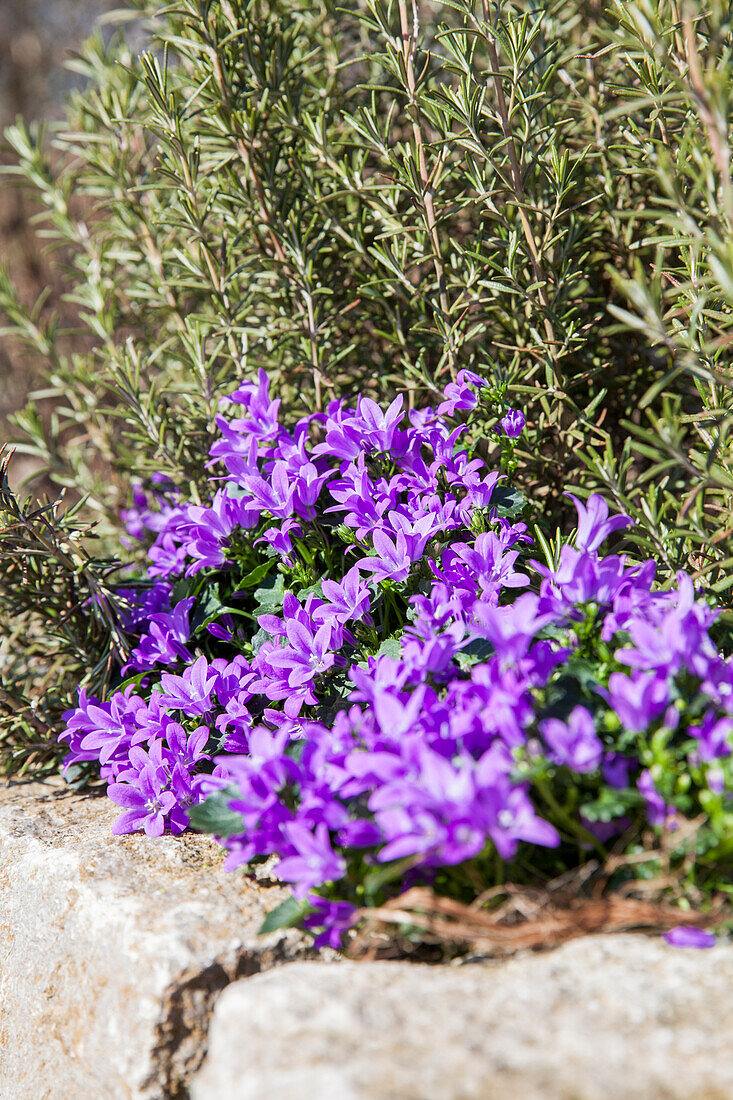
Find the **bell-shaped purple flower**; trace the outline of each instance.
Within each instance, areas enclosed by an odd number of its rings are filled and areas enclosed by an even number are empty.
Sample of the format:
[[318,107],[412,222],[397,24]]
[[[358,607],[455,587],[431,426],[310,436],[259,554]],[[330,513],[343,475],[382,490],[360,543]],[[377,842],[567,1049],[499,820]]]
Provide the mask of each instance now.
[[581,774],[593,771],[600,765],[603,754],[603,747],[597,735],[592,716],[584,706],[576,706],[569,715],[567,722],[552,718],[544,720],[539,727],[543,737],[549,748],[551,758],[557,763],[568,767]]
[[599,494],[592,494],[588,499],[587,504],[583,504],[577,497],[570,493],[565,493],[573,502],[578,513],[578,527],[575,542],[577,549],[592,551],[596,550],[609,535],[615,531],[631,525],[633,521],[629,516],[623,515],[610,516],[608,504]]

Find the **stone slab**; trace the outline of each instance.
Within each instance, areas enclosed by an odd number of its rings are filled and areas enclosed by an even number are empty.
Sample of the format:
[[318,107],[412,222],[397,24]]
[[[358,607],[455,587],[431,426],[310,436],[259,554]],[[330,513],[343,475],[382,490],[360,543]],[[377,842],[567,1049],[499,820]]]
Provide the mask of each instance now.
[[589,937],[545,954],[526,955],[503,963],[435,967],[398,962],[342,962],[333,967],[305,960],[234,983],[222,992],[213,1013],[207,1056],[191,1087],[191,1100],[733,1100],[733,948],[725,946],[700,951],[677,949],[643,935]]
[[0,788],[0,1099],[5,1100],[164,1100],[186,1096],[184,1082],[203,1057],[209,1015],[216,995],[230,981],[297,955],[304,947],[296,932],[256,936],[264,915],[288,895],[284,888],[222,871],[222,851],[211,838],[194,835],[149,839],[141,835],[114,837],[110,830],[118,810],[107,798],[73,794],[56,781],[46,784],[11,783]]

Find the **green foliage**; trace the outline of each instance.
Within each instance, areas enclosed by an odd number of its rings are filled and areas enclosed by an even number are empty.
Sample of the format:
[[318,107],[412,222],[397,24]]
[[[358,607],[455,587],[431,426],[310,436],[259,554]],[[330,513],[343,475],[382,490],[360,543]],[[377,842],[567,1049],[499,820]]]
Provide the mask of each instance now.
[[224,838],[234,835],[242,831],[243,823],[241,815],[229,809],[228,803],[239,794],[237,787],[233,787],[216,792],[207,798],[205,802],[191,807],[190,814],[191,826],[199,832],[208,833]]
[[[604,272],[611,234],[585,107],[587,67],[576,55],[587,34],[578,5],[547,3],[529,13],[522,5],[424,4],[378,0],[338,8],[329,0],[318,3],[184,1],[153,13],[151,51],[134,58],[119,40],[92,39],[74,66],[90,80],[89,90],[73,100],[50,159],[39,135],[18,124],[6,133],[18,161],[12,170],[34,189],[43,206],[38,226],[69,257],[71,296],[95,345],[86,356],[67,356],[53,323],[26,322],[7,285],[0,298],[15,335],[42,349],[51,366],[47,395],[59,400],[54,438],[44,443],[38,425],[24,420],[34,448],[50,457],[57,481],[87,484],[99,509],[115,507],[119,489],[85,467],[89,431],[98,455],[123,475],[160,469],[186,484],[199,485],[218,398],[237,378],[265,366],[286,401],[311,407],[347,390],[387,391],[406,384],[418,400],[466,366],[493,380],[498,402],[509,391],[528,409],[532,429],[523,458],[527,478],[542,495],[561,491],[570,452],[587,438],[604,441],[592,418],[611,391],[628,396],[628,373],[617,370],[621,340],[598,335],[610,286]],[[485,437],[491,417],[474,426]]]
[[[643,390],[637,404],[623,408],[616,433],[602,448],[581,454],[591,475],[585,486],[606,488],[640,525],[631,536],[644,552],[656,556],[664,570],[688,568],[725,603],[731,603],[733,451],[729,442],[732,400],[729,347],[733,336],[733,201],[729,141],[733,85],[733,23],[729,4],[716,1],[703,7],[675,0],[615,2],[603,33],[616,66],[611,92],[620,102],[605,113],[615,140],[606,142],[616,208],[615,221],[626,244],[624,262],[609,273],[625,301],[608,304],[617,332],[633,346]],[[633,88],[634,111],[623,109]]]
[[[80,494],[102,540],[113,533],[132,478],[168,473],[191,499],[204,492],[207,454],[220,397],[262,366],[273,376],[275,391],[292,410],[320,408],[333,398],[363,392],[379,398],[405,387],[416,405],[465,367],[490,379],[489,399],[469,421],[474,441],[547,511],[545,533],[565,521],[563,489],[604,490],[638,521],[631,542],[658,559],[663,576],[685,566],[729,604],[733,555],[730,347],[733,298],[733,201],[729,144],[733,41],[729,4],[713,0],[703,10],[686,0],[540,0],[345,0],[178,0],[170,4],[135,0],[149,48],[137,56],[119,34],[92,37],[72,63],[89,85],[70,100],[65,121],[48,133],[18,122],[5,133],[15,162],[4,170],[37,197],[37,231],[56,251],[79,322],[73,341],[41,302],[24,309],[8,273],[0,274],[1,333],[25,345],[49,364],[43,416],[32,406],[18,416],[20,452],[41,457],[54,483]],[[512,454],[492,440],[491,428],[508,403],[523,407],[529,428]],[[268,579],[256,571],[242,582],[255,587]],[[78,650],[69,646],[69,670],[78,668]]]
[[270,912],[266,916],[259,929],[259,934],[266,934],[280,929],[298,926],[303,919],[312,909],[307,900],[298,900],[293,897],[289,897]]
[[110,583],[119,566],[115,561],[91,556],[81,540],[93,537],[93,530],[78,520],[79,506],[64,511],[59,504],[41,505],[19,501],[6,479],[10,454],[3,455],[0,467],[0,658],[3,673],[0,685],[0,774],[55,771],[65,751],[55,742],[59,713],[71,706],[78,685],[104,695],[128,650],[120,623],[119,606]]

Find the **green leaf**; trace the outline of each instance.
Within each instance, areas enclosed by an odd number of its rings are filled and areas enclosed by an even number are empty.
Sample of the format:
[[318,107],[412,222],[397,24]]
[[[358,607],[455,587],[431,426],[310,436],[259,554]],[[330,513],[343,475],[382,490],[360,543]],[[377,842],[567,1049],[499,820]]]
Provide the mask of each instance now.
[[264,643],[273,637],[261,627],[252,637],[250,643],[254,654],[257,654]]
[[488,659],[494,653],[494,647],[487,639],[477,638],[473,640],[456,655],[456,660],[459,666],[463,670],[470,669],[474,665]]
[[520,489],[505,485],[498,485],[491,496],[491,507],[496,509],[499,516],[503,518],[513,518],[522,512],[526,505],[526,497]]
[[192,634],[195,634],[205,627],[207,623],[212,621],[220,615],[224,609],[219,593],[218,585],[212,585],[201,592],[192,609],[190,621]]
[[383,864],[372,872],[366,875],[363,883],[366,896],[371,900],[382,887],[398,879],[414,865],[414,856],[408,856],[389,863]]
[[256,566],[239,581],[234,590],[238,592],[242,590],[254,588],[265,578],[272,567],[275,563],[274,560],[269,560],[260,563]]
[[598,662],[586,658],[573,655],[567,663],[567,677],[576,680],[583,692],[588,694],[592,697],[599,683],[599,671]]
[[138,687],[145,678],[145,677],[150,675],[149,671],[144,671],[132,674],[120,682],[116,687],[116,691],[122,692],[131,685]]
[[171,607],[175,607],[177,603],[191,594],[192,583],[190,578],[182,577],[174,584],[171,594],[170,601]]
[[300,602],[304,604],[310,595],[314,595],[321,599],[324,599],[320,579],[318,582],[305,588],[298,590],[297,595]]
[[243,816],[229,808],[228,803],[240,795],[238,789],[232,785],[208,796],[205,801],[191,808],[189,815],[192,827],[199,832],[217,835],[223,837],[228,837],[242,832],[244,827]]
[[297,926],[308,913],[313,911],[313,907],[305,899],[297,900],[293,897],[289,897],[274,909],[268,913],[259,930],[259,934],[266,934],[281,929]]
[[597,798],[581,805],[580,809],[584,817],[590,821],[607,822],[622,816],[629,810],[638,806],[641,801],[641,797],[636,790],[620,790],[604,787]]
[[[401,636],[392,635],[382,641],[378,649],[371,656],[377,657],[386,656],[398,659],[401,654]],[[368,659],[358,663],[358,667],[363,668],[367,668],[368,664]]]
[[399,658],[401,654],[401,636],[394,635],[385,639],[380,645],[375,655],[376,657],[385,656],[395,658]]
[[267,612],[271,612],[276,609],[281,608],[286,590],[285,580],[282,574],[267,577],[268,582],[255,590],[254,599],[258,606],[255,615]]

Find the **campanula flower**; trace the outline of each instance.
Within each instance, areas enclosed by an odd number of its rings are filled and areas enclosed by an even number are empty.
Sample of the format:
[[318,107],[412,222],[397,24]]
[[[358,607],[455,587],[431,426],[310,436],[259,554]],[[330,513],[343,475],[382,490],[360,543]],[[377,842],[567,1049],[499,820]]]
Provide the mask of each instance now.
[[[655,587],[655,565],[600,552],[604,540],[630,523],[594,494],[577,506],[578,532],[550,564],[527,561],[531,536],[525,524],[500,517],[494,504],[499,477],[470,446],[467,424],[449,419],[473,411],[486,381],[462,369],[436,408],[405,410],[399,397],[385,409],[365,394],[284,426],[265,372],[240,386],[218,416],[210,455],[211,493],[194,502],[168,480],[151,478],[148,491],[136,486],[127,520],[131,534],[149,544],[146,576],[124,584],[120,595],[136,679],[104,700],[81,689],[61,735],[68,745],[67,764],[95,762],[122,814],[114,830],[154,834],[186,828],[193,805],[222,790],[238,831],[223,840],[228,869],[261,857],[276,857],[277,872],[312,909],[305,923],[336,947],[354,920],[364,874],[404,858],[410,867],[389,867],[381,897],[416,884],[451,882],[451,868],[473,860],[452,886],[522,852],[523,865],[532,866],[533,848],[559,845],[556,810],[540,811],[546,800],[537,776],[556,786],[559,800],[572,784],[568,813],[603,841],[638,827],[641,806],[649,824],[673,830],[688,801],[698,813],[725,793],[733,733],[733,671],[709,634],[716,616],[685,573],[665,590]],[[678,811],[666,803],[648,767],[649,743],[660,746],[678,770],[689,768]],[[497,430],[515,439],[525,427],[522,412],[510,409]],[[590,804],[611,791],[612,820],[590,821]]]
[[664,934],[663,938],[670,946],[696,948],[711,948],[717,943],[715,935],[707,931],[689,926],[676,926]]
[[594,722],[590,713],[584,706],[576,706],[569,715],[567,722],[551,718],[540,723],[539,727],[550,751],[551,758],[557,763],[580,773],[593,771],[599,766],[603,753],[602,745],[596,733]]
[[509,408],[505,416],[500,421],[497,431],[501,434],[505,435],[509,438],[518,438],[524,429],[526,423],[524,414],[520,410]]
[[633,522],[629,516],[623,515],[610,516],[608,503],[598,494],[592,494],[588,499],[587,504],[583,504],[577,497],[570,493],[565,493],[575,504],[578,515],[578,526],[575,541],[576,547],[581,550],[592,551],[597,549],[612,532],[626,527]]

